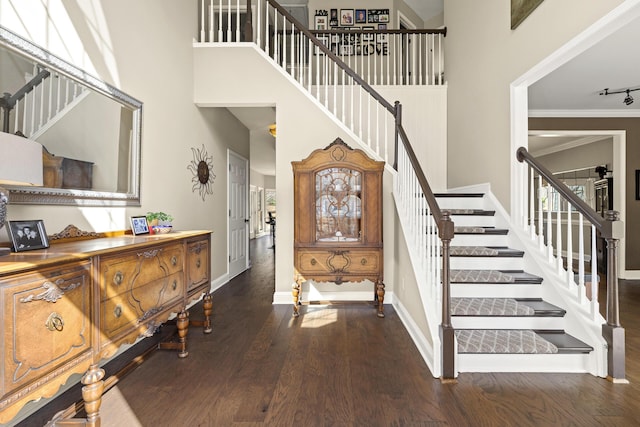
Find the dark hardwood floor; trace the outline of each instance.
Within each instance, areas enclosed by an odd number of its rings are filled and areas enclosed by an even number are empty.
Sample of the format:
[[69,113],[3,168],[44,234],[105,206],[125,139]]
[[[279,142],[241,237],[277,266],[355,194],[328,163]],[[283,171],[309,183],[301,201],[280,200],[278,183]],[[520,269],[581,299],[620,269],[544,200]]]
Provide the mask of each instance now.
[[[206,336],[196,327],[189,331],[189,357],[179,360],[174,352],[157,351],[104,395],[102,407],[102,426],[393,426],[631,426],[640,424],[640,309],[640,286],[623,283],[621,287],[622,320],[627,332],[627,371],[630,385],[617,385],[587,374],[460,374],[457,384],[443,384],[432,376],[392,307],[386,306],[386,319],[377,319],[373,305],[344,304],[339,307],[303,306],[301,318],[291,319],[291,306],[275,306],[271,304],[274,287],[274,260],[270,237],[251,241],[253,267],[214,294],[214,332]],[[198,317],[199,305],[192,309],[192,317]]]

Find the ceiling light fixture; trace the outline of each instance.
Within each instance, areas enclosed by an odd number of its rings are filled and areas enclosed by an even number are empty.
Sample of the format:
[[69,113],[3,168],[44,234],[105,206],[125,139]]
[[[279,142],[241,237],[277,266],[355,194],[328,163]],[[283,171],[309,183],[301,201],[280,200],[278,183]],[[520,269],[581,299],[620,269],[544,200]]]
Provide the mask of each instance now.
[[630,92],[636,91],[640,90],[640,88],[628,89],[624,89],[610,92],[608,88],[605,88],[602,93],[601,91],[599,95],[608,95],[626,93],[626,95],[623,101],[623,102],[626,106],[631,105],[634,101],[633,97],[630,94]]

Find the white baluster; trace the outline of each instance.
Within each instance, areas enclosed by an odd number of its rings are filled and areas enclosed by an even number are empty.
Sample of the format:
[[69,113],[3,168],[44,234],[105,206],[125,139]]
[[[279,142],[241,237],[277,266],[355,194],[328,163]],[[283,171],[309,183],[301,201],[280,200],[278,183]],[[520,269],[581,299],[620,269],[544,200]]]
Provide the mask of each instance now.
[[573,226],[572,211],[572,207],[570,203],[568,203],[567,220],[567,280],[570,285],[574,282],[573,257],[573,245],[572,238],[573,240],[572,231]]
[[578,261],[578,293],[579,301],[583,302],[585,294],[585,270],[584,263],[585,265],[584,244],[584,226],[583,215],[580,213],[578,213],[578,241],[579,248]]
[[594,225],[591,225],[591,313],[594,319],[596,318],[599,313],[598,306],[598,286],[599,278],[597,272],[597,259],[596,236],[596,229]]
[[536,191],[535,186],[535,175],[533,170],[530,170],[529,177],[530,177],[529,204],[529,222],[530,236],[532,240],[535,238],[535,195]]
[[558,273],[561,273],[563,266],[562,248],[561,221],[561,203],[558,203],[556,210],[556,246],[557,244],[556,251],[557,265]]
[[231,0],[228,0],[227,15],[227,42],[232,42],[232,20],[231,22],[232,11]]
[[256,43],[261,49],[261,15],[262,7],[260,2],[258,2],[257,6],[256,4],[257,14],[256,35]]
[[[209,19],[208,26],[209,42],[214,42],[214,17],[215,19],[214,11],[214,7],[213,0],[210,0],[209,5]],[[203,27],[202,33],[203,31],[203,41],[205,41],[204,37],[204,33],[205,29]],[[203,9],[203,17],[205,13]],[[221,13],[221,10],[218,12]],[[204,0],[203,0],[203,4],[204,4]]]
[[546,230],[547,238],[546,242],[548,251],[548,258],[549,262],[552,262],[553,258],[552,230],[551,211],[551,205],[550,201],[551,195],[551,187],[547,185],[547,198],[548,202],[547,209],[547,226]]
[[[269,47],[270,47],[269,41],[271,40],[269,36],[269,3],[265,1],[265,8],[264,23],[265,31],[264,35],[265,51],[268,57],[269,55],[270,57],[270,51]],[[311,56],[309,62],[311,66]],[[310,51],[310,56],[311,54],[311,49]]]
[[240,5],[239,0],[236,0],[236,42],[240,42],[241,41],[240,30],[241,25],[240,10]]
[[204,0],[201,0],[200,10],[201,14],[200,33],[200,40],[199,40],[201,43],[205,41],[205,29],[204,31],[205,25],[205,11]]

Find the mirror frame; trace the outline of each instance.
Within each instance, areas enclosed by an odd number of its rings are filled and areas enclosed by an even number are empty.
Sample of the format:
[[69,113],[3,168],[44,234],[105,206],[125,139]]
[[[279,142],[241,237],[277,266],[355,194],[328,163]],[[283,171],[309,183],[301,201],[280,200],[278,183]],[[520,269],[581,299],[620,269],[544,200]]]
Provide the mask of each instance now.
[[55,205],[82,206],[140,206],[141,156],[142,102],[62,59],[5,28],[0,25],[0,45],[32,61],[39,63],[48,69],[56,71],[115,101],[133,111],[132,141],[129,176],[130,176],[129,191],[125,193],[117,192],[36,187],[4,186],[10,191],[10,204]]

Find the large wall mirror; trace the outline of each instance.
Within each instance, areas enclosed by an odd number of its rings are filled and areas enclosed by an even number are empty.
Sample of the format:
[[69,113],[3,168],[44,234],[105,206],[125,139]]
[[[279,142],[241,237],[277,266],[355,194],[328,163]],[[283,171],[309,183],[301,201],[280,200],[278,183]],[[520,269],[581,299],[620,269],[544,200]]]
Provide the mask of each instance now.
[[9,186],[11,203],[95,206],[140,206],[140,160],[142,103],[137,100],[4,28],[0,27],[0,120],[3,132],[22,135],[43,144],[44,187],[29,187]]

